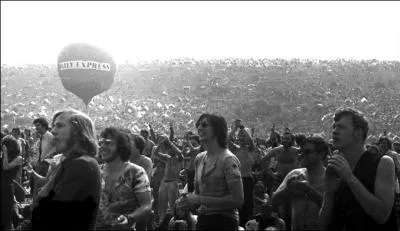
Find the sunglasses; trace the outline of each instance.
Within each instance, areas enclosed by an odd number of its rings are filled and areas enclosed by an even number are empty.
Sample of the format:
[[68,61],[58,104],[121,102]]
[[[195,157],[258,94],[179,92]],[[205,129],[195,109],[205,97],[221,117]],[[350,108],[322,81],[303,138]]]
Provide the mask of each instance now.
[[199,128],[200,126],[200,125],[204,128],[208,126],[210,126],[210,124],[205,121],[203,121],[199,123],[196,128]]
[[104,145],[109,146],[115,143],[110,139],[100,139],[98,143],[99,147],[100,146]]

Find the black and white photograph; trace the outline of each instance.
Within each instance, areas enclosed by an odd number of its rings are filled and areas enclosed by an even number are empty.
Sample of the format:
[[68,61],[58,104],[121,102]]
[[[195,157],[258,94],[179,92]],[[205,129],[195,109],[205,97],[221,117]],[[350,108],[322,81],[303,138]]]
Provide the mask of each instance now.
[[400,231],[400,2],[396,1],[1,1],[1,230],[70,230],[189,231],[220,230],[273,231],[324,230],[328,231],[375,230]]

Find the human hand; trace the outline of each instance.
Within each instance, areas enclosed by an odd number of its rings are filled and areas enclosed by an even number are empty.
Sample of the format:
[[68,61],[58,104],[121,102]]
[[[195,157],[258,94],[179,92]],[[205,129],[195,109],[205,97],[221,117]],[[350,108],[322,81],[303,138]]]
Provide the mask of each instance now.
[[[326,167],[332,168],[336,172],[338,177],[339,177],[346,182],[347,182],[351,179],[352,175],[353,175],[352,170],[348,162],[341,153],[337,153],[328,159],[328,166]],[[328,168],[328,174],[330,170]]]
[[187,193],[184,197],[180,198],[177,204],[177,207],[180,209],[187,210],[191,210],[195,209],[198,205],[200,205],[199,197],[197,195],[190,193],[188,195]]
[[338,188],[341,180],[340,179],[332,166],[332,164],[328,164],[326,170],[325,170],[324,189],[325,192],[335,192]]
[[33,172],[33,168],[30,163],[27,163],[24,167],[23,169],[27,171],[28,174],[31,174]]

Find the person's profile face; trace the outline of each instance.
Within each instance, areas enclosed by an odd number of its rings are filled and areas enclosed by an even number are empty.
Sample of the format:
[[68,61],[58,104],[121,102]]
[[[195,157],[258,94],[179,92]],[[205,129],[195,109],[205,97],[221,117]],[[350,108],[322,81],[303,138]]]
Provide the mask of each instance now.
[[53,135],[53,139],[52,143],[55,147],[57,152],[59,153],[63,153],[69,149],[71,148],[72,134],[72,125],[70,119],[70,115],[62,114],[55,118],[54,123],[53,123],[51,132]]
[[197,128],[199,137],[200,137],[200,141],[203,141],[212,139],[214,135],[213,133],[213,129],[211,124],[208,119],[209,118],[203,118],[199,123]]
[[339,120],[334,122],[332,126],[332,133],[333,145],[337,148],[342,148],[353,144],[355,140],[355,130],[352,124],[352,120],[350,116],[342,116]]

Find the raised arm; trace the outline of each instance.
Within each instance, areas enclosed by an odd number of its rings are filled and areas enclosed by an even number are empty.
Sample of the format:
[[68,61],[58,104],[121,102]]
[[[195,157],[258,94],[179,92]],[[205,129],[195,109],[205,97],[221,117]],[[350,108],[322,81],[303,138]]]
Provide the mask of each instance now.
[[279,205],[286,203],[286,199],[287,200],[291,199],[291,194],[293,189],[292,184],[292,183],[295,179],[296,175],[296,170],[293,170],[287,174],[284,179],[275,192],[272,193],[272,197],[271,200],[273,207],[277,207]]
[[149,124],[150,132],[150,138],[154,143],[158,142],[156,140],[156,136],[154,131],[151,125],[152,124]]
[[177,155],[179,160],[183,160],[182,150],[179,149],[173,142],[168,139],[167,138],[164,142],[166,146],[170,149],[170,152],[175,153],[173,154]]

